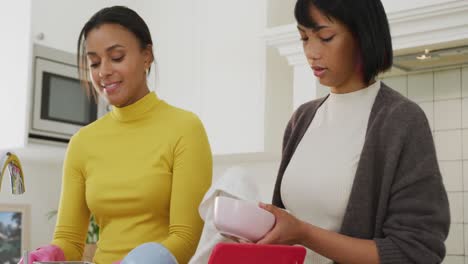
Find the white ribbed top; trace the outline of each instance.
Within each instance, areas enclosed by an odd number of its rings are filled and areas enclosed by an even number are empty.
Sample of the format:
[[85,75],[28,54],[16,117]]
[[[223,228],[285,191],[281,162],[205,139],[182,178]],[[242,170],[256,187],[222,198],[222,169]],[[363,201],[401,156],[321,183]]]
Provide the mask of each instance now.
[[[297,148],[284,174],[281,186],[281,194],[282,200],[287,210],[300,219],[322,228],[333,231],[339,231],[345,212],[360,156],[364,143],[369,116],[377,94],[380,88],[380,80],[368,87],[354,92],[343,94],[337,94],[331,93],[329,97],[318,110],[314,118]],[[308,252],[305,263],[323,264],[333,262],[313,252]]]

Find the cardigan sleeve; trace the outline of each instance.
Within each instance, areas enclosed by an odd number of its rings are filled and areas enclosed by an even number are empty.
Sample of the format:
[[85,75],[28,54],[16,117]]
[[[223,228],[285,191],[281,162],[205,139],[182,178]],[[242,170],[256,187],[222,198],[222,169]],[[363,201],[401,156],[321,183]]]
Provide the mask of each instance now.
[[392,186],[388,206],[387,215],[383,225],[384,238],[374,239],[378,248],[381,264],[396,263],[441,263],[445,255],[445,249],[444,242],[448,234],[450,223],[450,216],[448,200],[438,165],[434,143],[427,119],[423,111],[416,104],[411,104],[409,108],[405,108],[405,119],[406,127],[401,127],[405,132],[401,134],[403,138],[395,177]]

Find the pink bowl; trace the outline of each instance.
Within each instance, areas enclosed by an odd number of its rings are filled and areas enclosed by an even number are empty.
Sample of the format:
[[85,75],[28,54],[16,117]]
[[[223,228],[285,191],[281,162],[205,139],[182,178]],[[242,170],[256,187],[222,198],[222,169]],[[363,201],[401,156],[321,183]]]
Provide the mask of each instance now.
[[274,215],[258,206],[257,203],[230,198],[222,196],[215,197],[214,219],[214,223],[216,227],[221,234],[252,242],[256,242],[262,238],[272,228],[275,223],[275,219]]

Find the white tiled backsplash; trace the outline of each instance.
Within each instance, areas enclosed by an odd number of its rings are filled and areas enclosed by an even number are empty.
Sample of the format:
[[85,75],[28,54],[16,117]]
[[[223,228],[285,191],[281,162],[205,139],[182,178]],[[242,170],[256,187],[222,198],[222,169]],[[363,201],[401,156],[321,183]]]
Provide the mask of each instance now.
[[446,242],[447,254],[444,264],[468,264],[468,66],[464,65],[457,68],[429,71],[422,73],[384,78],[383,82],[419,104],[426,114],[433,133],[440,167],[449,198],[451,215],[451,226],[449,236]]

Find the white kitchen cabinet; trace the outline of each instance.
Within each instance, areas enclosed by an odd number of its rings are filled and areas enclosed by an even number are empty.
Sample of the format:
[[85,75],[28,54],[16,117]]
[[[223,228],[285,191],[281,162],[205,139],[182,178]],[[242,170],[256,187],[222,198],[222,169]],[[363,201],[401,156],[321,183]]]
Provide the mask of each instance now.
[[265,61],[265,47],[261,37],[266,23],[265,14],[265,1],[244,0],[240,1],[199,0],[181,1],[154,1],[148,4],[141,14],[147,21],[152,32],[155,44],[155,57],[158,64],[157,84],[156,90],[160,96],[171,104],[194,112],[200,117],[206,129],[214,155],[264,152],[265,100],[264,75]]

